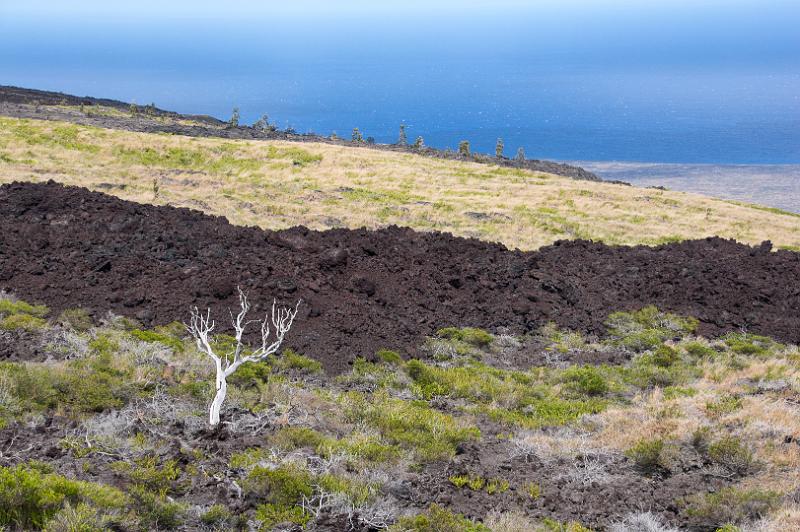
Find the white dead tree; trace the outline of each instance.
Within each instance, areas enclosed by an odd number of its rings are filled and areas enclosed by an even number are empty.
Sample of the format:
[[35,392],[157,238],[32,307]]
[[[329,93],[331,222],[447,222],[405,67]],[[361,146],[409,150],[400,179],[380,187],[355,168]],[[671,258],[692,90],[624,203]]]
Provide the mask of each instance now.
[[[244,292],[239,288],[240,311],[235,318],[231,312],[232,325],[235,331],[235,348],[222,354],[216,352],[211,344],[210,336],[216,324],[210,317],[210,309],[203,315],[196,306],[191,312],[191,319],[186,328],[196,341],[198,349],[207,354],[214,362],[216,369],[216,393],[209,410],[209,422],[212,427],[220,423],[220,411],[227,392],[227,378],[231,375],[244,363],[260,361],[277,352],[281,345],[285,335],[290,329],[297,314],[300,302],[293,308],[277,308],[274,299],[271,312],[266,314],[263,320],[247,320],[247,315],[251,307]],[[248,325],[254,323],[261,323],[261,346],[250,352],[243,343],[243,335]],[[274,338],[270,339],[274,329]]]

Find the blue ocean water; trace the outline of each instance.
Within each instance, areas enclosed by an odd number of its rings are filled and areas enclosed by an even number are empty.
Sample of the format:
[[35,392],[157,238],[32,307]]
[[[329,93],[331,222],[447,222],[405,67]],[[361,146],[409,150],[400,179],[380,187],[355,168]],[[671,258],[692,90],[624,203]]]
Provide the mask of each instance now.
[[474,150],[493,153],[496,139],[502,137],[510,155],[522,146],[529,157],[564,160],[734,164],[800,164],[800,7],[796,1],[760,1],[694,2],[556,1],[441,4],[442,9],[425,10],[421,1],[379,9],[351,0],[351,9],[323,8],[324,3],[304,0],[296,10],[234,0],[230,3],[178,2],[179,8],[164,11],[152,0],[123,11],[88,1],[72,3],[38,2],[38,9],[22,10],[0,0],[0,83],[154,104],[167,109],[227,118],[236,106],[247,123],[266,113],[278,126],[348,137],[353,126],[380,142],[395,142],[399,125],[405,122],[410,139],[422,136],[428,145],[455,148],[460,140],[469,140]]

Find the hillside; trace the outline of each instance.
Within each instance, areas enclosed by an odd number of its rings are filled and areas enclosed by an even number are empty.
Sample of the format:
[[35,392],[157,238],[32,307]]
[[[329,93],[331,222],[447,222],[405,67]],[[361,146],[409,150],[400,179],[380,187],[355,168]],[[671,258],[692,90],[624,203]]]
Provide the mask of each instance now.
[[657,244],[717,235],[755,245],[770,239],[778,249],[800,249],[800,216],[764,207],[740,204],[689,194],[567,178],[520,169],[331,144],[252,140],[231,140],[129,132],[52,121],[0,118],[0,182],[53,180],[113,194],[127,200],[194,208],[210,214],[224,215],[234,224],[280,229],[302,224],[313,229],[406,226],[419,230],[439,230],[501,243],[511,248],[536,249],[560,239],[584,238],[611,244]]
[[[119,101],[51,101],[43,119],[0,117],[0,530],[99,531],[544,532],[781,532],[800,529],[800,255],[800,215],[686,194],[561,176],[522,168],[307,139],[221,138],[252,133],[205,117],[188,117],[154,109],[139,125],[194,133],[198,136],[128,131],[132,117]],[[246,362],[219,383],[222,365],[278,338],[269,313],[275,303],[299,309],[284,340],[263,360]],[[240,346],[231,325],[241,300],[240,287],[252,303]],[[205,344],[186,327],[198,319],[192,308],[215,322]],[[227,393],[217,425],[208,405],[221,389]],[[222,356],[217,369],[208,351]]]

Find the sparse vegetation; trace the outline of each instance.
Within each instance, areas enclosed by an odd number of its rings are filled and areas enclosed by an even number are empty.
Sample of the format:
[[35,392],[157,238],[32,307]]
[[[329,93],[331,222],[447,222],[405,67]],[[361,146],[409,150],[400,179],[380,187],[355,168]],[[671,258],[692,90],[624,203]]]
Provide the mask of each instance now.
[[[532,504],[545,506],[569,490],[589,489],[613,476],[646,476],[657,488],[636,498],[658,497],[658,485],[678,472],[697,479],[697,489],[676,502],[681,525],[710,529],[743,525],[758,519],[785,519],[800,483],[792,476],[800,461],[800,451],[788,436],[800,430],[792,405],[779,399],[797,386],[797,348],[748,334],[727,335],[713,341],[695,336],[696,321],[650,308],[613,314],[608,321],[610,338],[598,338],[546,325],[531,337],[515,337],[474,328],[441,328],[421,348],[420,359],[405,360],[397,351],[379,350],[373,363],[359,358],[345,376],[325,376],[316,360],[288,350],[242,364],[229,381],[230,405],[223,426],[213,432],[204,427],[202,412],[215,392],[209,382],[214,374],[178,323],[149,330],[129,320],[111,317],[95,322],[85,311],[73,310],[52,318],[49,309],[5,296],[0,299],[0,318],[35,318],[40,326],[24,333],[43,342],[58,358],[39,361],[6,361],[0,365],[0,431],[14,435],[0,456],[13,462],[0,470],[0,525],[55,530],[207,528],[268,530],[283,523],[309,528],[339,514],[360,523],[401,530],[589,530],[577,522],[545,519],[536,523],[513,513]],[[405,482],[420,501],[407,515],[392,505],[399,479],[413,479],[425,471],[423,483]],[[497,359],[530,349],[541,352],[538,362],[523,368],[494,366]],[[573,364],[567,359],[605,350],[622,353],[627,358],[603,365]],[[428,494],[444,491],[472,500],[470,508],[429,506]],[[222,353],[237,348],[237,336],[208,336],[212,351]],[[45,439],[32,455],[46,462],[21,462],[32,437]],[[620,523],[661,523],[655,515],[627,515]],[[483,500],[504,511],[504,519],[490,513]],[[68,428],[50,435],[46,423]],[[499,457],[496,461],[477,460],[488,451]],[[215,496],[198,504],[198,490]],[[636,467],[621,467],[625,455]],[[242,344],[242,356],[253,351]]]

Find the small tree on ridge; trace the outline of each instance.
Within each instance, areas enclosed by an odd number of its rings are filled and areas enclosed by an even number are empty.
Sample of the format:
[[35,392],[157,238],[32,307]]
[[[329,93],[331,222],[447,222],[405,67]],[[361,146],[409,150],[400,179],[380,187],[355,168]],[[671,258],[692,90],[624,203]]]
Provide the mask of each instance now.
[[399,132],[398,145],[402,146],[406,146],[408,145],[408,141],[406,132],[405,128],[405,124],[401,124]]

